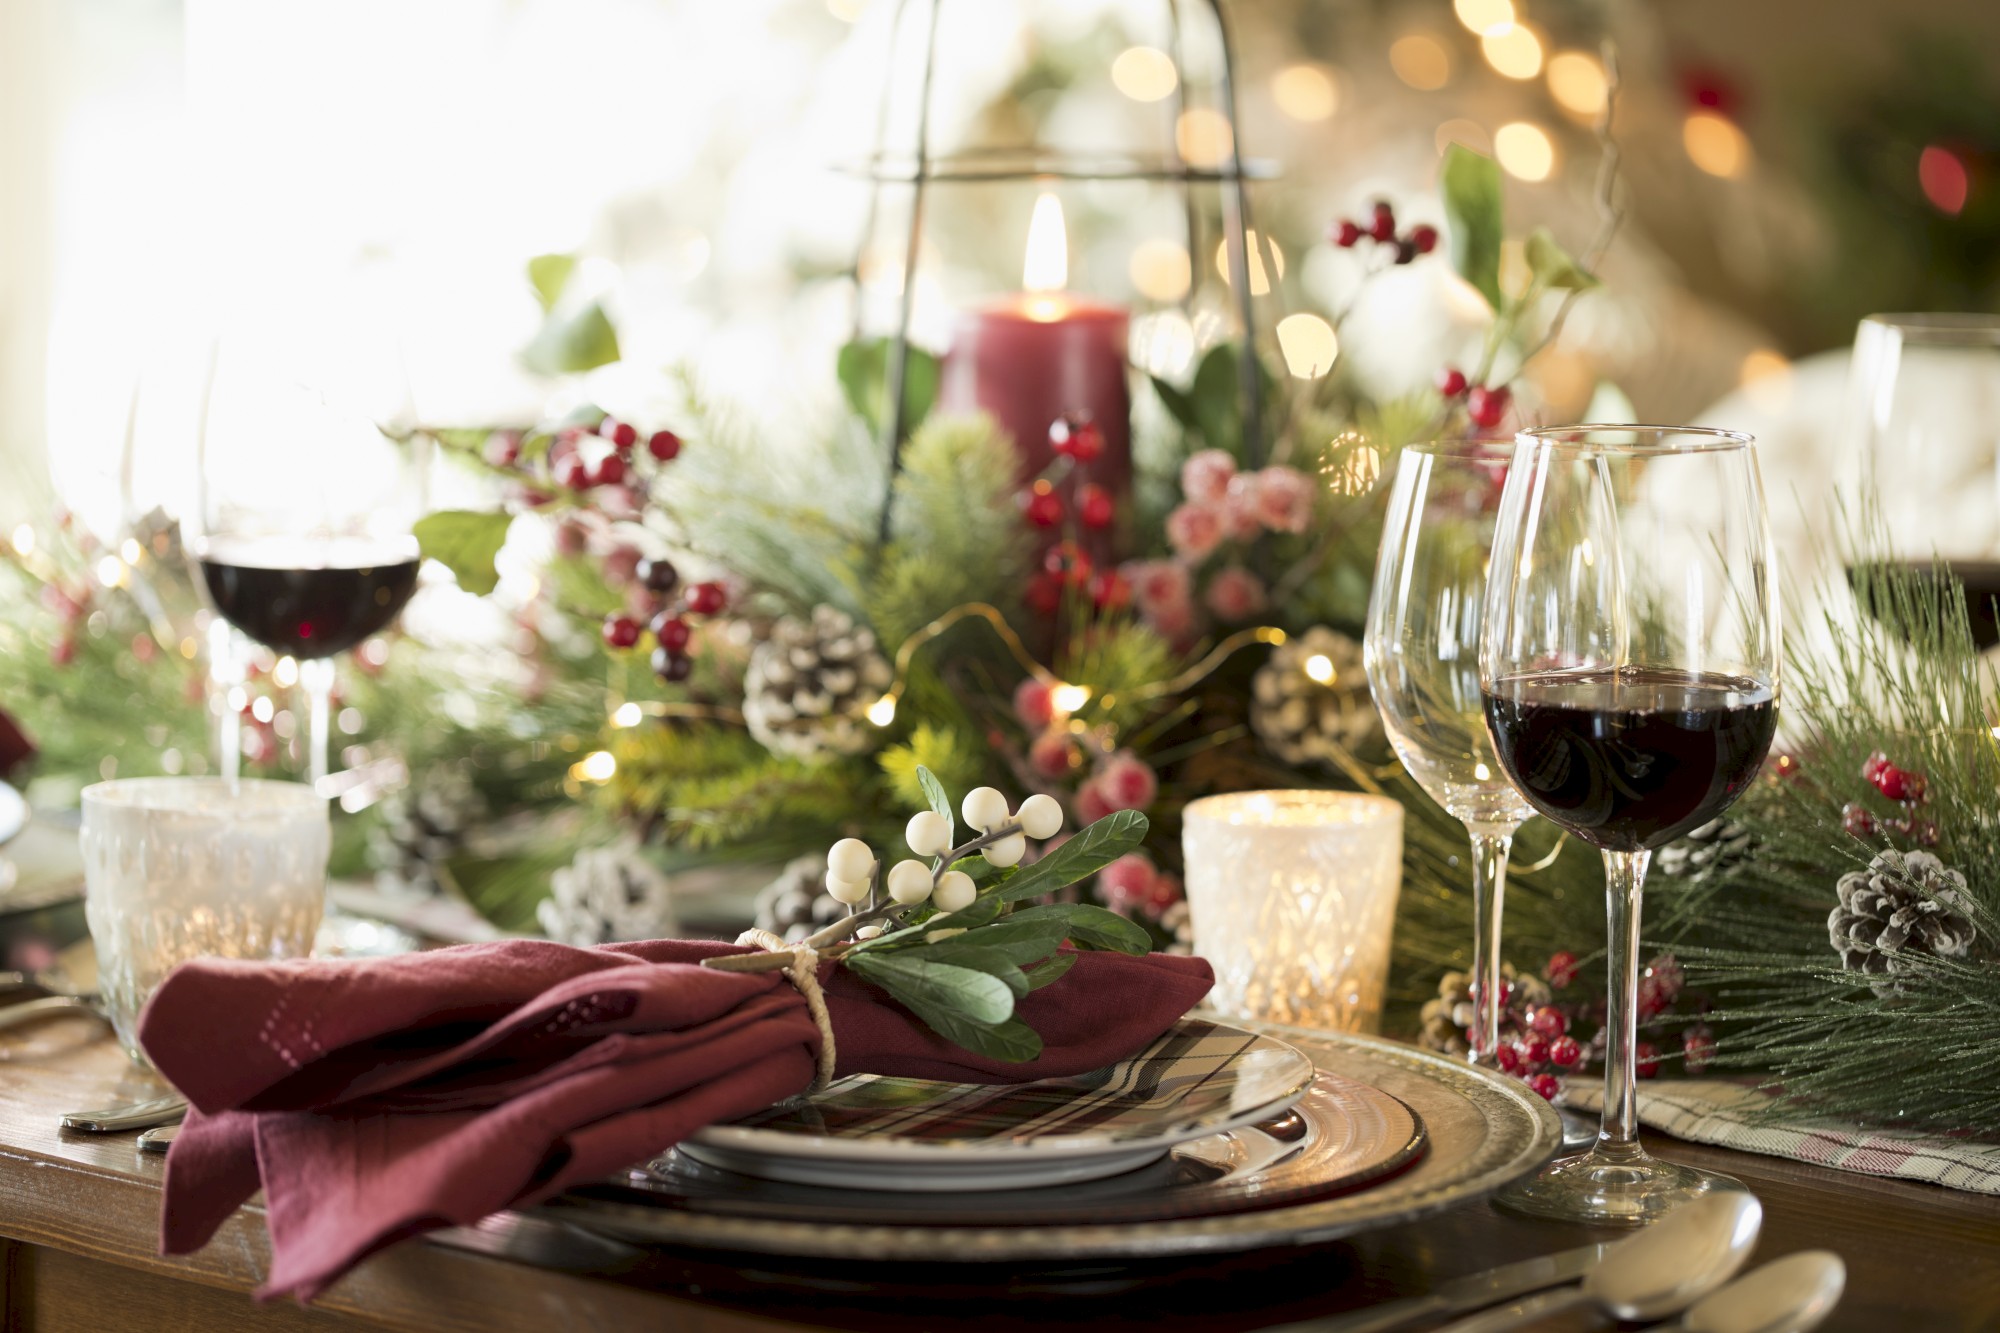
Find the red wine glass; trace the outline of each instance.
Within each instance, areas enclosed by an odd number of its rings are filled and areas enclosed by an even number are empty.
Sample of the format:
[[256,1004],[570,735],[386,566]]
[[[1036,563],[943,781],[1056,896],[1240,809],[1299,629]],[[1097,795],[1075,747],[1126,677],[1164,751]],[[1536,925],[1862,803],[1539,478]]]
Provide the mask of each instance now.
[[1730,1178],[1651,1158],[1637,1142],[1635,1053],[1642,886],[1652,851],[1719,816],[1747,789],[1768,753],[1776,723],[1780,656],[1776,575],[1754,442],[1746,434],[1697,428],[1587,425],[1529,430],[1518,436],[1495,527],[1478,669],[1485,716],[1500,764],[1529,806],[1603,853],[1607,877],[1609,966],[1605,1098],[1598,1141],[1587,1154],[1562,1159],[1498,1197],[1503,1205],[1532,1215],[1601,1224],[1644,1224],[1702,1192],[1742,1187]]

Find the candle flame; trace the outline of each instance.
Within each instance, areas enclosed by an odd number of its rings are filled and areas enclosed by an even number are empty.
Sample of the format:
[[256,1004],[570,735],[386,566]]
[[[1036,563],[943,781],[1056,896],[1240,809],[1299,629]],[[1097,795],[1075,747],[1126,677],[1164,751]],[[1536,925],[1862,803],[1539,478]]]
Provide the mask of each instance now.
[[1065,221],[1060,200],[1053,192],[1043,192],[1038,199],[1032,215],[1025,252],[1023,271],[1023,287],[1029,293],[1050,293],[1065,290],[1067,283],[1067,245]]

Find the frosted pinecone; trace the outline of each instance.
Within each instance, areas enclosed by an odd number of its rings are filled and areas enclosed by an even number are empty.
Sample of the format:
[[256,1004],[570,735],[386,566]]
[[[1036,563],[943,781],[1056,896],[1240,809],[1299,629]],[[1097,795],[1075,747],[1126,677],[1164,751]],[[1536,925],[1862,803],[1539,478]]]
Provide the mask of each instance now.
[[1326,626],[1316,626],[1278,646],[1253,678],[1251,720],[1259,739],[1279,759],[1292,764],[1332,760],[1337,745],[1350,753],[1373,746],[1380,737],[1380,722],[1369,693],[1358,642]]
[[1965,876],[1929,852],[1888,849],[1876,855],[1865,870],[1846,873],[1836,882],[1839,903],[1827,917],[1830,945],[1841,954],[1843,969],[1867,974],[1877,994],[1888,995],[1900,990],[1900,975],[1909,970],[1911,956],[1962,957],[1969,953],[1976,937]]
[[672,937],[678,933],[672,882],[640,852],[637,843],[629,839],[610,846],[580,850],[570,866],[556,870],[551,879],[551,896],[537,905],[537,919],[545,934],[553,940],[581,946]]
[[744,715],[751,734],[774,753],[811,762],[837,754],[857,754],[873,746],[879,730],[866,719],[867,709],[881,698],[893,678],[890,666],[879,650],[872,630],[856,626],[851,616],[831,606],[820,605],[808,620],[789,616],[778,621],[752,653],[745,677]]
[[450,764],[431,769],[383,799],[381,820],[369,831],[369,860],[375,869],[377,890],[391,894],[432,894],[441,890],[440,869],[463,850],[466,840],[487,815],[486,803],[463,764]]
[[806,855],[789,862],[778,877],[758,893],[755,902],[755,925],[790,942],[802,940],[853,911],[825,893],[827,862],[824,855]]
[[[1450,1055],[1465,1056],[1470,1050],[1464,1034],[1473,1026],[1475,1014],[1468,973],[1450,970],[1440,978],[1437,997],[1425,1002],[1420,1011],[1419,1045]],[[1509,992],[1501,1021],[1503,1029],[1508,1025],[1510,1015],[1518,1022],[1528,1010],[1549,1003],[1552,997],[1549,987],[1538,977],[1517,972],[1511,963],[1502,962],[1502,978]]]
[[1699,883],[1721,874],[1748,858],[1753,850],[1754,840],[1748,829],[1725,816],[1709,821],[1656,852],[1654,866],[1661,873]]

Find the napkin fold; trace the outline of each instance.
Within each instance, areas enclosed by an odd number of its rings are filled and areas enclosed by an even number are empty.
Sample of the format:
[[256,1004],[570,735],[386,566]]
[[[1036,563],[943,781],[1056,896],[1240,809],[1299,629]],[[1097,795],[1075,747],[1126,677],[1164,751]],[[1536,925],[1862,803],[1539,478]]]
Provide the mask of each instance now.
[[[261,1186],[273,1259],[261,1296],[292,1294],[307,1301],[369,1254],[399,1239],[543,1200],[569,1187],[648,1159],[705,1125],[746,1115],[809,1087],[821,1038],[802,998],[783,975],[731,973],[700,967],[702,958],[745,950],[713,942],[665,941],[586,948],[517,939],[382,959],[267,963],[204,959],[183,965],[163,982],[140,1019],[141,1046],[192,1107],[168,1157],[160,1242],[165,1254],[196,1251]],[[1043,1037],[1042,1055],[1022,1065],[988,1059],[942,1040],[877,988],[828,963],[821,972],[841,1076],[866,1073],[970,1082],[1003,1082],[1072,1075],[1103,1067],[1144,1048],[1209,991],[1213,973],[1200,958],[1085,953],[1062,980],[1019,999],[1017,1014]]]

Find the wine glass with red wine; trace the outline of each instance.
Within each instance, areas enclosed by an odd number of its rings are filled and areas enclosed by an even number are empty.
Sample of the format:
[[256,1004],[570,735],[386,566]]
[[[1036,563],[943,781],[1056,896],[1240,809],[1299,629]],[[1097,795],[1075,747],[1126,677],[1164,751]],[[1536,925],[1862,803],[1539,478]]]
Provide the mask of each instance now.
[[[317,360],[247,341],[218,347],[198,444],[198,505],[186,524],[186,544],[214,610],[234,629],[282,657],[294,658],[309,703],[305,757],[309,781],[318,784],[327,777],[334,658],[390,625],[416,589],[420,555],[412,527],[424,510],[423,453],[388,438],[382,427],[407,412],[407,386],[391,348],[324,345]],[[237,738],[225,723],[219,760],[225,776],[237,772]]]
[[1518,436],[1496,523],[1480,652],[1480,680],[1485,716],[1500,763],[1529,806],[1603,852],[1607,876],[1609,969],[1605,1099],[1598,1142],[1588,1154],[1564,1158],[1499,1197],[1504,1205],[1533,1215],[1602,1224],[1646,1223],[1701,1192],[1742,1187],[1726,1177],[1651,1158],[1636,1137],[1635,1050],[1642,885],[1652,851],[1721,815],[1754,781],[1768,753],[1777,721],[1780,645],[1775,569],[1754,443],[1747,434],[1695,428],[1590,425],[1529,430]]

